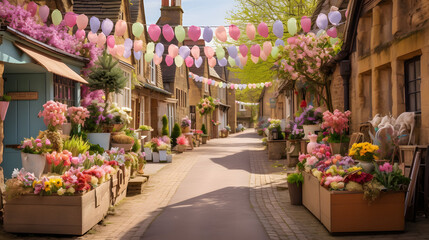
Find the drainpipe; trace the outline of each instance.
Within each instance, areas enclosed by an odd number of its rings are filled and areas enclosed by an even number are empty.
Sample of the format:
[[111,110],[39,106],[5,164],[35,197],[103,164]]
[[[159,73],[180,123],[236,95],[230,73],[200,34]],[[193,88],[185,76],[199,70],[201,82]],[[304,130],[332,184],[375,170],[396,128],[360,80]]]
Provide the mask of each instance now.
[[340,74],[343,80],[344,96],[344,111],[350,110],[350,103],[349,90],[350,86],[351,66],[351,61],[349,60],[342,60],[340,63]]

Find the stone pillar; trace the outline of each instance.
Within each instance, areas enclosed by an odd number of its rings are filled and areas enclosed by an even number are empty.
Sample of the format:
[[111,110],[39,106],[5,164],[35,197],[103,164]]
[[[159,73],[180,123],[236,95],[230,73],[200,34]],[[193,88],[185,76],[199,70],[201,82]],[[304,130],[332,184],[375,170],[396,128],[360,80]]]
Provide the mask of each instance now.
[[382,36],[381,31],[381,7],[379,6],[375,6],[377,7],[374,7],[372,11],[373,11],[372,25],[371,34],[371,50],[372,50],[380,44],[380,37]]
[[[392,0],[392,34],[394,37],[396,33],[400,33],[401,27],[401,22],[405,21],[404,20],[404,15],[401,15],[400,2],[402,0]],[[392,71],[393,73],[393,68]]]
[[[363,114],[363,108],[365,105],[365,103],[364,82],[363,74],[358,74],[357,81],[357,104],[355,104],[356,113],[358,114],[353,114],[352,115],[353,118],[353,115],[357,116],[356,117],[357,121],[351,121],[355,123],[360,123],[364,122],[362,118]],[[352,112],[353,113],[354,112],[353,109]]]
[[392,114],[396,117],[405,111],[404,87],[404,62],[400,60],[394,60],[391,64],[391,70],[392,92]]
[[379,69],[375,68],[372,70],[371,77],[371,91],[372,111],[372,115],[371,117],[375,116],[378,112],[379,114],[381,110],[380,106],[381,94],[379,74]]
[[421,64],[421,120],[422,118],[421,124],[421,128],[420,135],[419,144],[429,144],[429,121],[426,120],[429,119],[429,94],[425,94],[429,92],[429,46],[422,47]]

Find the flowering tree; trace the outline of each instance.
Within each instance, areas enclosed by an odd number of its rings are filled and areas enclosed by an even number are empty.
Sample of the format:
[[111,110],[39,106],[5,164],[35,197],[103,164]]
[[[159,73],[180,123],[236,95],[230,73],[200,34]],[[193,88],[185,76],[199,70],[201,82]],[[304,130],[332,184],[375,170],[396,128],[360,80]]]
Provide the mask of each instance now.
[[300,87],[306,88],[324,102],[326,103],[328,109],[332,111],[333,108],[330,89],[331,81],[329,77],[320,70],[321,66],[331,60],[340,49],[340,44],[336,43],[332,44],[329,36],[324,35],[317,37],[312,33],[304,35],[299,35],[288,39],[289,44],[285,46],[279,60],[279,75],[282,79],[293,80],[293,86],[296,87],[298,82]]

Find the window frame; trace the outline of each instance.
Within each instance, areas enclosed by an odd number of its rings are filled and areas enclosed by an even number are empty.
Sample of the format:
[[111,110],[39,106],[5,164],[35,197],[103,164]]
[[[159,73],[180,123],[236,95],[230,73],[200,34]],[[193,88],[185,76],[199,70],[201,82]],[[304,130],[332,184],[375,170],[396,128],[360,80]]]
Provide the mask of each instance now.
[[244,112],[242,111],[246,111],[245,105],[243,104],[239,104],[239,111]]
[[154,62],[153,63],[153,59],[150,64],[150,69],[151,69],[149,82],[152,84],[156,85],[156,77],[157,79],[156,75],[157,77],[156,70],[156,66]]
[[119,107],[126,107],[131,109],[132,107],[131,101],[132,99],[132,86],[131,79],[132,75],[130,71],[123,69],[122,69],[124,73],[124,76],[128,78],[128,80],[125,87],[124,88],[121,93],[117,94],[115,93],[113,97],[114,102],[116,102]]
[[139,108],[140,113],[139,126],[144,125],[145,109],[145,99],[144,97],[140,97],[140,110]]
[[77,98],[77,93],[76,82],[68,78],[59,75],[53,74],[54,97],[54,101],[56,101],[60,102],[69,106],[74,106],[78,103]]
[[[404,91],[405,99],[405,107],[406,112],[410,112],[421,113],[421,79],[422,81],[421,72],[421,55],[414,57],[405,61],[404,62],[404,77],[405,93]],[[414,75],[414,79],[409,79],[409,69],[411,64],[413,64]],[[414,92],[410,92],[410,88],[409,86],[410,82],[414,84]],[[417,77],[417,61],[419,64],[419,71],[420,69],[419,77]],[[414,106],[411,106],[411,102],[410,99],[411,97],[415,98],[414,101]],[[420,84],[419,90],[417,92],[417,84]],[[420,108],[417,107],[420,106]]]

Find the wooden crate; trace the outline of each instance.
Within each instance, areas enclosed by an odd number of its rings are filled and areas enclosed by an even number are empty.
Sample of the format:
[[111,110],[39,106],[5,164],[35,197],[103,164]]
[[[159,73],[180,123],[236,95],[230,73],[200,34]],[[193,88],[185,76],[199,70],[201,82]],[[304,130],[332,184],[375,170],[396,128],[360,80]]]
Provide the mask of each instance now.
[[405,192],[400,192],[382,193],[378,199],[370,204],[368,201],[363,199],[363,192],[330,191],[325,188],[320,186],[320,197],[321,223],[332,233],[357,232],[390,231],[404,231],[404,212]]
[[303,176],[304,180],[302,188],[302,200],[303,204],[316,218],[320,220],[321,215],[320,194],[320,184],[317,178],[312,175],[312,174],[305,172],[304,171]]
[[116,205],[122,200],[126,197],[128,184],[131,176],[131,168],[129,167],[121,166],[117,173],[114,177],[112,177],[111,198],[111,204],[112,206]]
[[5,232],[26,233],[60,234],[73,235],[83,235],[106,216],[109,207],[110,193],[110,180],[87,193],[81,195],[69,196],[62,196],[54,195],[50,196],[24,195],[16,199],[7,201],[4,208],[4,227]]

